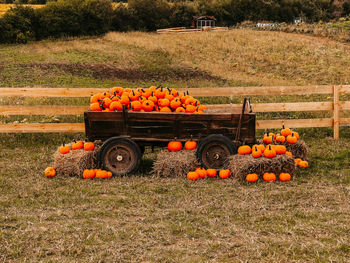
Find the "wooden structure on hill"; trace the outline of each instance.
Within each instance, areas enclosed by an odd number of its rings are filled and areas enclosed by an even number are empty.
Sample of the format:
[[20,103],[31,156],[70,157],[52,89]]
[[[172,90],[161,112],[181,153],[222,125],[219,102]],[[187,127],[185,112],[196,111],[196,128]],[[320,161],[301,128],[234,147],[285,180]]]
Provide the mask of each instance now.
[[195,28],[200,29],[204,27],[210,27],[215,28],[215,24],[217,20],[216,19],[214,16],[193,16],[192,23],[192,24],[191,28]]

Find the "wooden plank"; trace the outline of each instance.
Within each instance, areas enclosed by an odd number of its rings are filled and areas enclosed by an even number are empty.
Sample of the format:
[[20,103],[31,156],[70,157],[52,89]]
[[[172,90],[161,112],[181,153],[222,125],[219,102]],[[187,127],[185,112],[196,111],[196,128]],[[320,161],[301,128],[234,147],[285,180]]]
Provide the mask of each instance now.
[[[328,111],[333,110],[333,102],[297,102],[295,103],[264,103],[252,104],[253,112],[279,112],[300,111]],[[227,109],[227,112],[236,111],[242,108],[242,104],[216,104],[212,105],[205,105],[209,109]]]
[[350,101],[339,101],[339,104],[340,110],[350,110]]
[[203,88],[189,89],[190,95],[198,97],[199,96],[228,96],[232,95],[237,96],[244,96],[267,95],[293,95],[316,94],[329,94],[333,93],[332,85],[324,86],[319,86],[315,85],[313,86],[286,86],[272,87],[274,86],[268,87],[227,87],[207,88]]
[[339,124],[340,126],[339,119],[339,90],[338,86],[334,86],[333,89],[333,96],[334,100],[333,105],[334,107],[333,112],[333,116],[334,124],[333,122],[334,135],[334,139],[337,140],[339,139]]
[[[0,115],[80,115],[88,110],[88,106],[0,106]],[[252,104],[253,112],[278,112],[301,111],[328,111],[333,110],[333,102],[300,102],[296,103],[266,103]],[[241,110],[242,106],[241,104],[215,104],[213,105],[205,105],[209,109],[225,109],[227,113],[237,113]],[[350,101],[343,101],[339,103],[339,110],[350,110]]]
[[56,133],[60,132],[64,133],[79,132],[84,132],[85,128],[84,123],[33,123],[25,124],[21,123],[17,124],[13,124],[9,123],[11,124],[0,124],[0,133],[47,133],[52,132]]
[[256,123],[256,128],[259,129],[274,129],[281,128],[283,123],[284,123],[286,127],[295,128],[299,128],[320,127],[333,127],[333,119],[331,118],[326,118],[322,119],[305,119],[283,120],[257,120]]
[[340,124],[345,125],[350,125],[350,118],[340,118],[339,121]]
[[[313,94],[331,94],[333,91],[331,85],[321,86],[313,85],[315,86],[299,86],[255,87],[227,87],[205,88],[178,89],[181,92],[189,90],[190,95],[195,96],[243,96],[266,95],[289,95],[296,94],[294,95]],[[0,88],[0,97],[11,97],[15,96],[36,97],[88,97],[92,94],[106,91],[108,89],[92,88],[45,88],[41,87],[35,88],[26,87],[22,88]],[[342,86],[342,90],[350,90],[350,85]]]
[[80,115],[84,113],[84,111],[88,110],[88,106],[0,106],[0,115]]
[[339,85],[339,90],[340,94],[346,94],[350,93],[350,85],[341,85],[340,87]]

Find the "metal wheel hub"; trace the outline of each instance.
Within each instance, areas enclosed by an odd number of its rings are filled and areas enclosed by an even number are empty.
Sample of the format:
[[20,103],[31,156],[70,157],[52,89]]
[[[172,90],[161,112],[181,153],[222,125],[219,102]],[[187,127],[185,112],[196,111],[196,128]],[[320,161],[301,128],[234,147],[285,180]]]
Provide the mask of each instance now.
[[126,146],[122,145],[115,145],[108,150],[105,156],[105,162],[108,169],[117,174],[122,174],[127,172],[129,168],[133,165],[134,162],[136,157],[134,152],[133,151],[133,150]]
[[223,167],[225,163],[227,158],[230,154],[230,153],[226,146],[222,144],[214,142],[212,142],[205,146],[205,147],[202,154],[202,159],[205,164],[210,168],[219,169]]

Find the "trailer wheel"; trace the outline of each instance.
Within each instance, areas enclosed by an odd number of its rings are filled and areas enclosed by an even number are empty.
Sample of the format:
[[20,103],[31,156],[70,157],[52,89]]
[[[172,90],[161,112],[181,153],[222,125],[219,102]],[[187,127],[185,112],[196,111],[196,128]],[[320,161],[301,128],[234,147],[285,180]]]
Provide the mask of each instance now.
[[197,161],[201,163],[204,168],[221,169],[225,166],[227,158],[231,155],[237,153],[237,147],[233,144],[231,140],[225,136],[220,134],[213,134],[203,139],[199,144],[196,155],[197,157]]
[[140,163],[142,155],[139,146],[135,142],[128,138],[120,136],[111,138],[104,142],[100,150],[99,155],[99,160],[102,168],[111,171],[115,175],[124,175],[134,173],[138,170]]

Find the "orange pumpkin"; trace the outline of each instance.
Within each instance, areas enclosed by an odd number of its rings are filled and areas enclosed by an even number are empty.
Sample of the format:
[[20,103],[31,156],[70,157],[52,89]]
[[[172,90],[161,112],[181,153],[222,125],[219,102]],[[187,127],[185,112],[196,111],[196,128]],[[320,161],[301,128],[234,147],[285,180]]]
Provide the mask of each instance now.
[[266,133],[263,138],[263,142],[266,144],[271,144],[273,140],[273,134],[268,132],[267,131],[267,135]]
[[104,178],[102,179],[107,178],[108,178],[108,174],[107,171],[103,170],[98,170],[96,173],[96,178]]
[[188,141],[186,141],[185,145],[185,149],[188,150],[192,150],[196,149],[197,145],[197,142],[192,140],[192,138]]
[[56,175],[56,170],[52,167],[47,167],[44,172],[44,174],[45,176],[50,178],[51,177],[57,176]]
[[285,154],[290,157],[293,157],[292,153],[288,151],[287,150]]
[[298,139],[295,135],[293,131],[292,134],[287,136],[287,142],[290,144],[295,144],[298,140]]
[[100,107],[100,103],[96,102],[94,103],[92,103],[89,108],[91,111],[102,111],[102,108]]
[[194,181],[198,180],[199,176],[197,172],[190,172],[187,174],[187,178],[190,180]]
[[196,111],[196,107],[190,104],[188,105],[187,105],[185,109],[186,113],[194,113]]
[[285,154],[287,150],[285,146],[283,145],[276,145],[275,148],[276,154],[281,154],[279,155]]
[[84,150],[87,151],[93,151],[95,147],[94,143],[90,142],[86,142],[84,145]]
[[153,95],[153,91],[152,94],[149,98],[148,96],[148,100],[153,102],[155,106],[156,103],[157,105],[158,99],[157,97]]
[[168,99],[164,98],[165,99],[159,99],[158,101],[158,105],[161,107],[168,107],[170,105],[170,101]]
[[159,88],[157,88],[154,93],[154,94],[157,98],[158,99],[162,99],[164,98],[166,94],[164,89],[161,87]]
[[265,150],[264,152],[264,156],[267,158],[274,158],[276,155],[276,151],[273,149],[272,148],[270,144]]
[[283,135],[277,135],[276,138],[276,142],[283,143],[287,140],[286,139]]
[[281,173],[279,176],[279,180],[283,182],[290,181],[291,179],[291,175],[288,173]]
[[207,176],[212,178],[215,177],[216,177],[217,173],[218,172],[214,169],[207,169]]
[[148,89],[140,89],[141,95],[146,98],[149,98],[152,94],[152,90]]
[[292,134],[292,132],[289,128],[285,128],[284,125],[284,123],[282,126],[281,135],[285,137],[286,137]]
[[132,101],[131,104],[131,109],[134,111],[140,111],[142,109],[142,105],[140,101]]
[[302,160],[300,158],[296,158],[294,159],[295,165],[299,165],[299,164]]
[[179,107],[174,111],[177,113],[185,113],[186,111],[183,107]]
[[255,145],[254,144],[252,148],[256,147],[263,153],[265,149],[265,145],[263,144],[258,144],[260,145],[256,144]]
[[130,101],[128,96],[124,95],[122,95],[120,101],[121,104],[125,105],[129,105],[129,103]]
[[123,110],[123,106],[121,102],[119,101],[114,101],[110,104],[109,109],[112,111],[118,110],[116,111],[121,111]]
[[177,141],[175,137],[175,140],[174,141],[170,141],[168,144],[168,150],[171,151],[179,151],[181,150],[183,146],[181,142]]
[[252,151],[253,150],[249,147],[251,146],[245,145],[241,146],[238,148],[238,154],[241,155],[246,155],[251,153]]
[[112,176],[112,172],[108,171],[107,172],[107,178],[111,178]]
[[252,155],[254,158],[258,158],[262,156],[262,153],[260,149],[256,146],[254,147],[253,148]]
[[111,89],[111,93],[117,96],[121,96],[124,90],[122,87],[114,87]]
[[70,149],[68,145],[67,147],[64,143],[60,148],[59,146],[59,153],[64,154],[66,154],[70,152]]
[[162,107],[159,112],[166,113],[172,112],[170,108],[168,107]]
[[276,175],[273,173],[266,173],[268,172],[264,173],[263,178],[264,181],[269,182],[276,181]]
[[251,182],[252,183],[258,181],[258,175],[255,173],[251,173],[253,174],[247,174],[246,179],[247,182]]
[[308,166],[309,166],[307,161],[300,161],[298,165],[300,166],[298,167],[304,168],[308,168]]
[[231,173],[232,172],[228,169],[222,169],[224,170],[220,170],[219,173],[219,177],[222,179],[226,179],[230,177]]
[[75,141],[72,145],[72,150],[76,150],[81,149],[84,147],[84,142],[82,141],[76,141],[78,142]]
[[83,179],[91,179],[95,177],[96,173],[97,172],[93,169],[85,169],[83,172]]
[[129,95],[129,96],[130,101],[135,101],[139,99],[140,95],[141,94],[137,91],[133,90]]
[[176,98],[170,102],[170,107],[174,110],[175,110],[180,107],[181,107],[181,102],[179,98]]
[[147,100],[142,103],[142,107],[144,111],[149,112],[153,111],[155,103],[154,105],[153,101],[149,100]]
[[207,177],[207,171],[203,168],[199,168],[199,166],[196,170],[197,173],[199,177],[203,179]]

